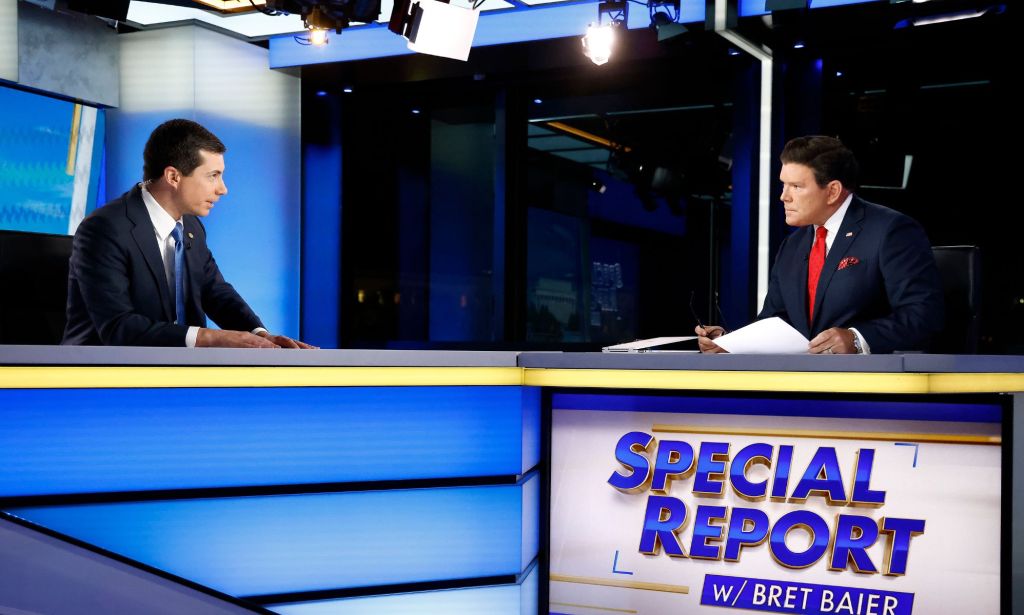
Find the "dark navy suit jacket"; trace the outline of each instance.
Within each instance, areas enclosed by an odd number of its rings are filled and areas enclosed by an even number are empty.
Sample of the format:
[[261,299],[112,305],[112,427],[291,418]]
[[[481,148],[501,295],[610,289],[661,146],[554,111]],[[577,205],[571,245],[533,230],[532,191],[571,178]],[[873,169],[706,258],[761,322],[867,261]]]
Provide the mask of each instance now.
[[207,315],[223,329],[249,331],[263,326],[258,317],[223,277],[206,243],[205,229],[196,216],[183,215],[188,281],[186,289],[186,325],[174,325],[175,309],[151,220],[142,199],[140,186],[95,211],[79,225],[74,238],[68,281],[67,321],[62,344],[90,345],[184,346],[188,326],[205,326]]
[[772,269],[767,297],[758,319],[779,316],[810,339],[830,327],[855,327],[868,343],[872,353],[890,353],[897,350],[926,350],[933,336],[944,326],[944,302],[939,275],[928,239],[920,225],[906,215],[854,196],[828,254],[818,283],[813,322],[808,322],[807,297],[808,256],[814,239],[813,225],[798,229],[782,242]]

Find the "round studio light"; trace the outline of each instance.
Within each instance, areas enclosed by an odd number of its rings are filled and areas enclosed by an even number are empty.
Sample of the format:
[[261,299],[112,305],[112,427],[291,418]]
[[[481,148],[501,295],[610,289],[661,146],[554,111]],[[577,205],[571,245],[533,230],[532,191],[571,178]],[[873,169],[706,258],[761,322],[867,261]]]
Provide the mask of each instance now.
[[582,39],[582,44],[584,49],[584,53],[594,64],[599,66],[608,62],[612,54],[615,40],[615,33],[613,24],[600,25],[590,24],[587,29],[587,33]]
[[327,44],[328,41],[326,29],[318,28],[309,28],[309,45],[320,46]]

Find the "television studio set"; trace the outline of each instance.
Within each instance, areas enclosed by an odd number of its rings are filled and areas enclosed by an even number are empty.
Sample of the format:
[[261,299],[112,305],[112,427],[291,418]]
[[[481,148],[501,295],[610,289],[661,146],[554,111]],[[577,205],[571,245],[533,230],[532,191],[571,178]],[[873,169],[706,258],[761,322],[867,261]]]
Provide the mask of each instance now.
[[724,615],[754,612],[808,615],[1024,615],[1024,251],[1016,234],[1024,222],[1010,180],[1020,169],[1019,69],[1012,57],[1019,5],[993,0],[0,0],[0,615],[362,615]]

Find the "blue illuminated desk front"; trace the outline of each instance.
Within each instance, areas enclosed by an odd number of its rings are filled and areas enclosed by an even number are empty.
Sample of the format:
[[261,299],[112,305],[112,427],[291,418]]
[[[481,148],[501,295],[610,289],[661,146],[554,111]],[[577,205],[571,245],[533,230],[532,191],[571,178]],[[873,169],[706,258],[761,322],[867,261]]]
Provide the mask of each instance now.
[[[912,357],[837,357],[826,365],[809,357],[610,356],[593,354],[362,351],[272,352],[225,350],[0,347],[0,583],[0,606],[45,613],[74,612],[84,599],[97,601],[104,613],[183,612],[180,600],[198,601],[189,612],[366,613],[478,613],[587,612],[573,596],[557,601],[556,584],[585,588],[584,594],[608,590],[579,579],[624,579],[625,559],[604,571],[603,551],[594,573],[574,575],[553,569],[550,599],[545,554],[560,521],[551,502],[552,535],[546,531],[549,467],[542,451],[546,437],[553,437],[551,462],[557,465],[587,441],[561,443],[559,432],[543,430],[542,415],[551,411],[556,428],[566,412],[604,412],[600,418],[634,416],[670,399],[729,398],[724,392],[778,399],[811,395],[838,405],[868,395],[920,399],[932,395],[989,395],[1024,389],[1020,362],[1004,358]],[[100,580],[128,575],[137,590],[112,592]],[[592,452],[609,472],[617,467],[614,448]],[[792,416],[789,410],[762,405],[762,416]],[[989,415],[989,425],[1008,426],[1001,410]],[[731,424],[736,431],[758,420],[742,418]],[[68,588],[64,593],[39,590],[57,583]],[[630,521],[631,537],[642,529]]]

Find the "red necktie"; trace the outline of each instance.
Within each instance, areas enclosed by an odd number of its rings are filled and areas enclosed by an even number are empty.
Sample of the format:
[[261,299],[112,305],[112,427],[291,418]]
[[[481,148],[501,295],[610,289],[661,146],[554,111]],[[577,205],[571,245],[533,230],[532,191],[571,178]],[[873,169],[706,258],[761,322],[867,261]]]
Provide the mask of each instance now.
[[825,259],[826,251],[826,239],[827,229],[823,226],[817,227],[815,241],[811,249],[809,257],[808,274],[807,282],[808,286],[808,304],[809,324],[813,322],[815,300],[816,290]]

